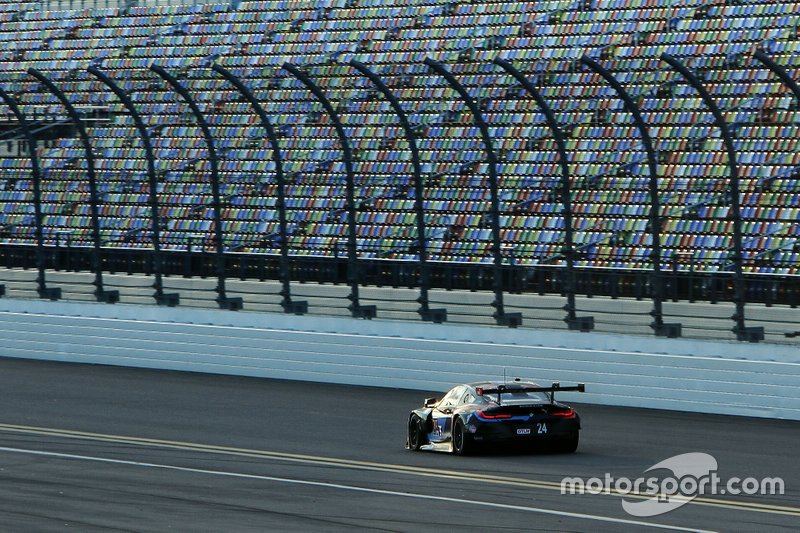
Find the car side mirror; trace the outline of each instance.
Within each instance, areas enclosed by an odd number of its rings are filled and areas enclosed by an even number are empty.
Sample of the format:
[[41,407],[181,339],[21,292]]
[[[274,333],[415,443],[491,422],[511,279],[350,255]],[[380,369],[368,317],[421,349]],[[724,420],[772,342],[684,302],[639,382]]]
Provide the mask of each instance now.
[[423,407],[433,407],[438,402],[437,398],[428,398],[424,400]]

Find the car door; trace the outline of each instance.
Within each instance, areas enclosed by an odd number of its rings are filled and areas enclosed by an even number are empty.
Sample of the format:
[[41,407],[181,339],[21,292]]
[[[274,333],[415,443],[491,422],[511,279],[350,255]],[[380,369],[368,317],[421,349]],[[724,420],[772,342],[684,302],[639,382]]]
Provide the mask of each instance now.
[[452,420],[453,410],[458,406],[463,395],[466,390],[466,386],[457,386],[450,390],[435,407],[432,412],[432,432],[429,439],[433,442],[444,442],[449,441],[452,429]]

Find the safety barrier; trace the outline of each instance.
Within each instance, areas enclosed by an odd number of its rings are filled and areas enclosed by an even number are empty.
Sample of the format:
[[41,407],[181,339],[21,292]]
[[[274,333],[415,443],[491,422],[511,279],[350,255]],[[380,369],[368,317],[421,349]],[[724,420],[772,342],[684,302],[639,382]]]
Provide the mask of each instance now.
[[578,397],[563,394],[564,399],[591,403],[800,420],[800,353],[791,346],[651,338],[595,333],[518,330],[496,327],[466,327],[457,325],[310,316],[297,317],[249,312],[232,313],[213,309],[182,309],[179,322],[174,309],[161,307],[0,299],[0,330],[5,341],[1,356],[349,384],[432,390],[442,390],[457,382],[517,376],[548,383],[554,381],[587,383],[587,393]]

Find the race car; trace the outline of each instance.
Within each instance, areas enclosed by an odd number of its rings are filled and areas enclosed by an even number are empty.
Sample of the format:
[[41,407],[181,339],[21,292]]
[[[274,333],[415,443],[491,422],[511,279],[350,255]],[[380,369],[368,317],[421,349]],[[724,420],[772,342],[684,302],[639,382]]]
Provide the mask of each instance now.
[[466,455],[480,448],[488,449],[511,445],[528,449],[541,448],[540,444],[551,450],[570,454],[577,449],[579,441],[580,418],[577,412],[568,405],[555,401],[555,391],[585,391],[584,384],[566,387],[554,382],[551,387],[543,387],[531,382],[522,382],[518,379],[511,382],[486,382],[458,385],[449,390],[441,399],[429,398],[424,401],[423,407],[412,411],[408,419],[407,440],[406,447],[411,450],[448,451],[458,455]]

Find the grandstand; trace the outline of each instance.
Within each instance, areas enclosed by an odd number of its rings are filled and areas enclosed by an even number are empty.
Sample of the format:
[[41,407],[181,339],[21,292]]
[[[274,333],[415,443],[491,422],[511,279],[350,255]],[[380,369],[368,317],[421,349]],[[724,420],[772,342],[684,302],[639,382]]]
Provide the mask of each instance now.
[[[131,115],[114,93],[86,69],[92,66],[104,71],[125,89],[147,125],[157,176],[159,247],[166,255],[164,271],[185,274],[183,256],[199,249],[224,254],[227,264],[270,265],[255,277],[278,277],[277,257],[288,253],[293,280],[314,269],[308,280],[390,285],[404,271],[401,285],[413,284],[422,253],[430,264],[431,286],[518,292],[572,292],[586,286],[596,294],[665,298],[654,273],[669,272],[675,299],[688,299],[693,286],[701,299],[730,299],[737,303],[739,338],[744,338],[742,309],[745,301],[798,303],[800,155],[797,149],[799,97],[774,67],[793,75],[798,66],[798,2],[562,0],[527,2],[404,0],[260,0],[223,3],[102,3],[6,2],[0,5],[0,56],[5,67],[0,84],[28,117],[38,142],[42,197],[38,200],[18,121],[9,114],[2,127],[6,153],[0,178],[0,237],[7,266],[19,265],[38,243],[35,204],[41,203],[42,244],[49,250],[102,248],[106,263],[120,257],[134,270],[149,273],[154,233],[146,150]],[[73,122],[59,99],[27,70],[36,69],[54,81],[85,119],[94,153],[99,242],[93,236],[89,163]],[[271,145],[259,117],[240,92],[209,67],[215,64],[229,70],[254,92],[273,124],[281,150],[284,183],[279,185]],[[565,187],[556,140],[541,108],[512,75],[493,62],[499,57],[521,70],[548,103],[565,138],[569,176]],[[583,60],[600,63],[624,86],[648,127],[657,163],[656,198],[641,133],[615,89]],[[350,61],[361,62],[378,74],[402,105],[413,130],[421,164],[422,198],[415,186],[413,151],[392,104]],[[213,162],[195,115],[178,93],[149,68],[154,62],[173,74],[189,91],[208,122],[219,162]],[[699,79],[718,107],[732,138],[734,166],[721,128],[700,94],[662,55],[674,56]],[[462,84],[488,123],[490,151],[472,113],[449,81],[424,62],[436,60]],[[324,91],[342,122],[347,139],[343,142],[332,116],[286,63],[294,64]],[[285,195],[286,235],[281,233],[278,187]],[[564,189],[570,202],[570,226],[565,226]],[[84,253],[76,261],[86,269],[97,266]],[[219,263],[201,272],[225,276]],[[426,238],[418,238],[421,210]],[[352,151],[352,173],[342,154]],[[574,268],[574,283],[563,273]]]

